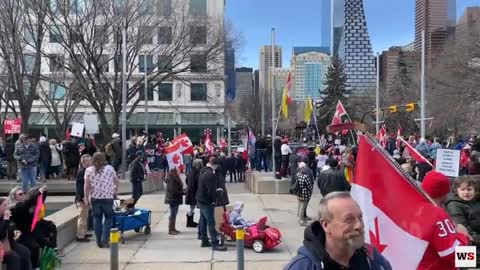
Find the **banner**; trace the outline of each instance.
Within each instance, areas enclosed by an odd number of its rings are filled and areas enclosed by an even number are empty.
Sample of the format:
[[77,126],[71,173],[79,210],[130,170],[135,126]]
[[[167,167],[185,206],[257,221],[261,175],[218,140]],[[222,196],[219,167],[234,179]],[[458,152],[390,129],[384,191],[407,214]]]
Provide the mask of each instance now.
[[99,132],[99,128],[98,119],[96,114],[86,114],[85,116],[84,114],[85,132],[88,134],[98,134]]
[[22,119],[20,118],[17,118],[13,119],[5,119],[4,124],[4,134],[20,134],[21,132]]

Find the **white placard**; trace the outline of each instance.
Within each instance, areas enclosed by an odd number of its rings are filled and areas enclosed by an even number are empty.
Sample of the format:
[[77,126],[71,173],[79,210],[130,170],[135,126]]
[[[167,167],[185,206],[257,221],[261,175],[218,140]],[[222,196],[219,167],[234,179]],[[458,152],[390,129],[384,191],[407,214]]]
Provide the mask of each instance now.
[[340,145],[341,144],[341,140],[339,139],[335,139],[334,144],[336,145]]
[[96,114],[87,114],[89,115],[84,115],[85,130],[87,134],[98,134],[99,132],[99,126],[97,116]]
[[458,177],[459,175],[460,159],[460,151],[458,150],[442,149],[438,149],[437,151],[436,162],[436,171],[440,172],[450,177]]
[[80,123],[74,123],[72,126],[71,134],[69,135],[77,137],[81,137],[83,136],[84,124]]
[[239,152],[244,152],[245,150],[245,148],[243,147],[238,147],[237,150],[237,152],[241,153]]

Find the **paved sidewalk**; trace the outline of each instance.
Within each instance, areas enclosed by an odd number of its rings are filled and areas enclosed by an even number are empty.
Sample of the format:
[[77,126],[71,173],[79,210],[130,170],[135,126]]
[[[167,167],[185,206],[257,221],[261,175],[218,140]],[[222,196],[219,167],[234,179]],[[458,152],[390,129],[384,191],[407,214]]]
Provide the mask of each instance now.
[[[178,269],[187,270],[192,269],[205,270],[236,269],[236,250],[235,243],[227,243],[228,252],[214,252],[209,248],[200,248],[200,242],[197,238],[196,228],[185,228],[187,205],[181,205],[177,219],[177,227],[182,233],[176,236],[171,236],[167,234],[168,208],[164,203],[164,194],[144,195],[140,200],[138,206],[152,209],[152,231],[151,236],[133,232],[125,232],[126,244],[120,244],[120,269],[129,270],[137,269],[174,270]],[[300,227],[296,216],[297,208],[297,202],[296,197],[289,195],[257,195],[247,193],[240,182],[236,184],[227,184],[231,204],[240,199],[246,204],[244,214],[248,219],[257,220],[263,216],[268,216],[268,224],[279,228],[283,237],[283,243],[274,249],[260,254],[255,253],[252,249],[245,248],[245,269],[281,269],[296,253],[297,248],[302,244],[304,227]],[[64,250],[65,255],[61,269],[90,269],[95,270],[110,269],[109,261],[110,254],[108,249],[100,249],[96,247],[95,241],[88,243],[73,243]],[[312,199],[308,211],[309,216],[316,217],[316,210],[320,197],[317,192]],[[194,219],[198,221],[198,209]]]

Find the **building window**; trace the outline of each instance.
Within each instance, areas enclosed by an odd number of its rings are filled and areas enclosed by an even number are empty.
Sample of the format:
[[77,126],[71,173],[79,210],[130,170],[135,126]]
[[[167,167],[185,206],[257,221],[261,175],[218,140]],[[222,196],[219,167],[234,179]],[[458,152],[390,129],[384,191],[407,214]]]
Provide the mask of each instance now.
[[158,33],[158,44],[171,44],[172,42],[172,29],[173,28],[164,26],[165,27],[160,27]]
[[24,65],[25,70],[27,73],[31,73],[33,71],[35,63],[35,55],[33,54],[24,54],[24,61],[25,67]]
[[82,14],[84,12],[85,8],[85,1],[87,0],[70,0],[70,13],[72,13],[78,15]]
[[[139,55],[138,59],[139,61],[138,65],[139,67],[139,72],[143,73],[144,71],[145,73],[145,55]],[[148,55],[146,56],[147,72],[152,72],[153,70],[153,57],[152,55]]]
[[207,16],[207,0],[190,0],[190,15],[195,16]]
[[191,86],[191,101],[207,101],[207,84],[205,83],[192,83]]
[[62,55],[49,55],[49,62],[50,72],[62,72],[64,69],[63,60],[64,60]]
[[159,55],[161,56],[158,56],[158,70],[160,73],[167,72],[172,72],[173,68],[172,67],[172,61],[171,57],[163,55]]
[[36,29],[37,26],[36,25],[32,25],[28,27],[25,27],[24,30],[24,38],[26,43],[31,45],[35,45],[36,44],[38,35]]
[[139,28],[140,39],[142,40],[142,44],[153,44],[153,36],[155,28],[156,27],[150,26],[146,26]]
[[[153,101],[154,99],[154,92],[155,90],[152,83],[148,83],[147,95],[148,101]],[[145,100],[145,93],[144,84],[141,84],[139,88],[139,99],[141,100]]]
[[98,64],[102,72],[108,73],[109,71],[109,55],[101,55],[98,59]]
[[108,33],[107,29],[105,25],[99,25],[94,27],[94,39],[97,44],[106,44],[108,40]]
[[172,101],[173,99],[172,88],[173,90],[173,84],[169,83],[163,83],[159,85],[158,96],[159,101]]
[[158,15],[163,16],[169,16],[171,12],[172,6],[172,0],[158,0]]
[[142,16],[153,15],[155,11],[155,0],[142,0],[140,1],[139,2],[139,15]]
[[55,25],[51,25],[53,26],[49,26],[49,34],[50,38],[49,39],[50,43],[58,43],[62,42],[63,38],[62,33],[63,33],[63,29],[61,26]]
[[49,98],[57,100],[62,99],[65,97],[65,87],[61,85],[54,83],[50,83],[50,89]]
[[207,72],[207,63],[205,55],[193,55],[191,56],[190,71],[193,72]]
[[192,26],[191,29],[190,37],[192,44],[197,45],[202,45],[207,44],[207,28],[204,26]]

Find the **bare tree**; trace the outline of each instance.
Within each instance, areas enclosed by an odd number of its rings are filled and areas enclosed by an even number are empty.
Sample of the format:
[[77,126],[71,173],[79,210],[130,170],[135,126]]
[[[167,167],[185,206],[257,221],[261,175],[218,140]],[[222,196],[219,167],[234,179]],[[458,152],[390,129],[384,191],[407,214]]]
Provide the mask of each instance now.
[[[98,114],[103,134],[107,137],[119,129],[119,120],[122,109],[127,109],[129,117],[144,99],[144,71],[147,74],[149,94],[154,93],[152,89],[164,83],[179,80],[188,85],[192,81],[199,79],[198,75],[209,73],[213,79],[223,79],[223,54],[227,37],[223,18],[216,20],[199,14],[195,14],[179,1],[125,1],[113,1],[103,0],[75,1],[57,0],[54,5],[46,6],[45,12],[50,29],[54,30],[58,37],[55,41],[63,67],[75,79],[83,97]],[[127,68],[125,74],[128,83],[127,94],[128,108],[122,108],[122,73],[121,66],[122,40],[121,35],[124,28],[127,32]],[[112,113],[111,126],[108,122],[107,113]],[[216,99],[209,97],[210,104]]]
[[[8,108],[16,115],[20,115],[22,119],[22,130],[27,130],[33,102],[36,97],[37,88],[41,81],[41,66],[43,45],[43,41],[46,31],[44,7],[43,6],[46,1],[39,0],[23,1],[6,0],[0,2],[0,56],[3,72],[0,78],[0,84],[7,94],[2,99]],[[15,101],[11,97],[15,97]]]

